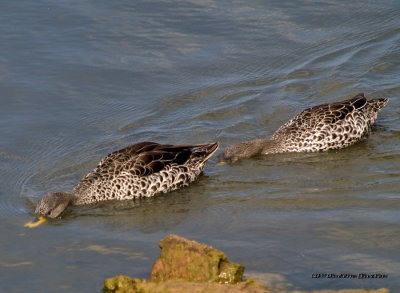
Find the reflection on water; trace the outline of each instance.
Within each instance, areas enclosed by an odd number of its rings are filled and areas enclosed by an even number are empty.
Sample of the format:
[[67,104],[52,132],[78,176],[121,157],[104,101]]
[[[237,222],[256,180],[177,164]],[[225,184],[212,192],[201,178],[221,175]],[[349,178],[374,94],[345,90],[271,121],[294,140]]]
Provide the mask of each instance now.
[[102,223],[112,229],[123,230],[136,229],[144,233],[148,233],[167,230],[175,227],[185,221],[191,211],[189,207],[191,199],[185,192],[179,191],[172,197],[162,195],[156,198],[135,200],[134,202],[105,202],[94,205],[95,206],[80,207],[71,212],[70,217],[84,217],[81,223],[84,225],[93,225],[92,217],[101,217]]
[[[174,233],[210,244],[227,252],[231,259],[246,265],[248,276],[261,276],[277,288],[299,289],[388,287],[393,290],[400,287],[399,179],[400,153],[398,82],[400,49],[399,10],[390,2],[316,2],[300,1],[263,3],[259,1],[123,1],[118,3],[102,1],[54,2],[42,0],[32,3],[21,1],[1,5],[0,48],[0,175],[1,258],[0,273],[3,289],[12,292],[43,292],[90,292],[101,287],[104,278],[119,274],[146,277],[159,251],[156,243],[167,234]],[[304,108],[349,97],[363,91],[369,97],[385,97],[390,99],[369,139],[345,150],[322,153],[274,155],[221,166],[216,156],[212,158],[200,180],[188,188],[155,198],[130,202],[109,202],[69,209],[64,218],[49,222],[35,229],[24,229],[23,224],[32,218],[36,202],[48,192],[69,190],[108,153],[135,142],[147,140],[168,143],[201,143],[219,140],[223,148],[238,141],[271,135],[277,128]],[[311,279],[311,273],[356,273],[360,272],[389,274],[386,280],[329,279]]]

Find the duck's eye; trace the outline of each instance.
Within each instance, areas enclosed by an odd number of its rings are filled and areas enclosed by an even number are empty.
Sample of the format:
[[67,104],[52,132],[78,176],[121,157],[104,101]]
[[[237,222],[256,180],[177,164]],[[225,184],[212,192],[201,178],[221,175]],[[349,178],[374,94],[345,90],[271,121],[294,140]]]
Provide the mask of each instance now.
[[50,211],[49,210],[46,214],[46,216],[50,216],[52,212]]

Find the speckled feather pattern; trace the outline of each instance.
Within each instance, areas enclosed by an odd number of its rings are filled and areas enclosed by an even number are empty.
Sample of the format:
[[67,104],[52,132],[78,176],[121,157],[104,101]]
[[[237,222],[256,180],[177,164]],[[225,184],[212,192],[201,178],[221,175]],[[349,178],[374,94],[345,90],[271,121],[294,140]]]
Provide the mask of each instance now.
[[387,103],[387,99],[382,98],[367,100],[363,94],[360,94],[348,100],[340,102],[316,106],[303,111],[281,127],[272,135],[271,139],[277,143],[271,152],[306,152],[321,151],[344,148],[362,139],[369,134],[371,127],[377,118],[377,114]]
[[160,193],[166,193],[187,186],[198,178],[204,168],[207,161],[214,153],[218,147],[218,143],[199,145],[164,145],[151,142],[142,142],[112,153],[105,157],[94,170],[85,176],[72,192],[76,197],[74,204],[79,205],[92,203],[105,200],[129,200],[142,197],[150,197]]
[[388,100],[384,98],[373,99],[367,100],[363,94],[359,94],[350,99],[340,102],[320,105],[307,109],[303,111],[283,125],[272,135],[270,139],[259,139],[240,142],[226,148],[222,156],[225,161],[231,162],[259,155],[264,155],[289,152],[312,152],[339,149],[349,146],[361,140],[369,134],[372,126],[377,118],[378,112],[387,104]]

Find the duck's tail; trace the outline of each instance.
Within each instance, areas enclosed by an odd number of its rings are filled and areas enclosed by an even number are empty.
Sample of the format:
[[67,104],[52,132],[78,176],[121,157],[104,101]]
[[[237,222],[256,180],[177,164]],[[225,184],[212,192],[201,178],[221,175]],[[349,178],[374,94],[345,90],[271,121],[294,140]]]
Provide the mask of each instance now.
[[384,107],[386,106],[389,100],[386,98],[379,98],[377,99],[372,99],[368,101],[368,105],[367,106],[371,111],[378,112]]
[[187,153],[191,159],[200,160],[205,162],[206,161],[213,155],[218,148],[220,143],[216,142],[212,142],[214,143],[205,144],[183,145],[162,145],[158,146],[159,150],[173,152],[183,151],[187,152]]
[[200,159],[205,162],[206,161],[215,153],[219,146],[219,143],[217,142],[212,142],[214,143],[195,145],[193,145],[193,150],[192,157]]
[[365,113],[369,121],[368,122],[368,123],[371,127],[375,122],[377,118],[378,113],[382,108],[386,106],[389,100],[386,98],[376,98],[378,99],[373,99],[369,100],[365,109]]

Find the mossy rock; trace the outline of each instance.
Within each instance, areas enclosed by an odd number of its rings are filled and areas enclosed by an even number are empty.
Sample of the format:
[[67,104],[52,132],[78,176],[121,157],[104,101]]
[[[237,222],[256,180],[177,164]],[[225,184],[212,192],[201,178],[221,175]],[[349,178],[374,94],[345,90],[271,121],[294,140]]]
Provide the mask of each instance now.
[[136,284],[138,279],[130,278],[131,277],[120,275],[122,276],[118,276],[106,279],[104,282],[103,292],[106,293],[133,293],[137,292],[137,288]]
[[[159,245],[162,251],[159,259],[157,259],[152,268],[150,280],[144,280],[132,278],[125,276],[118,276],[105,280],[103,291],[105,293],[211,293],[217,292],[220,293],[271,293],[265,287],[256,281],[252,280],[242,281],[244,266],[233,262],[228,261],[226,254],[210,246],[175,235],[169,235],[160,241]],[[386,289],[371,290],[355,289],[345,290],[333,290],[301,291],[283,292],[288,293],[389,293],[390,291]]]
[[217,282],[233,284],[242,280],[244,269],[243,265],[229,261],[225,253],[208,245],[193,241],[187,239],[176,235],[170,235],[159,241],[159,245],[161,252],[159,259],[157,259],[152,268],[150,280],[154,281],[177,280],[182,280],[194,282]]

